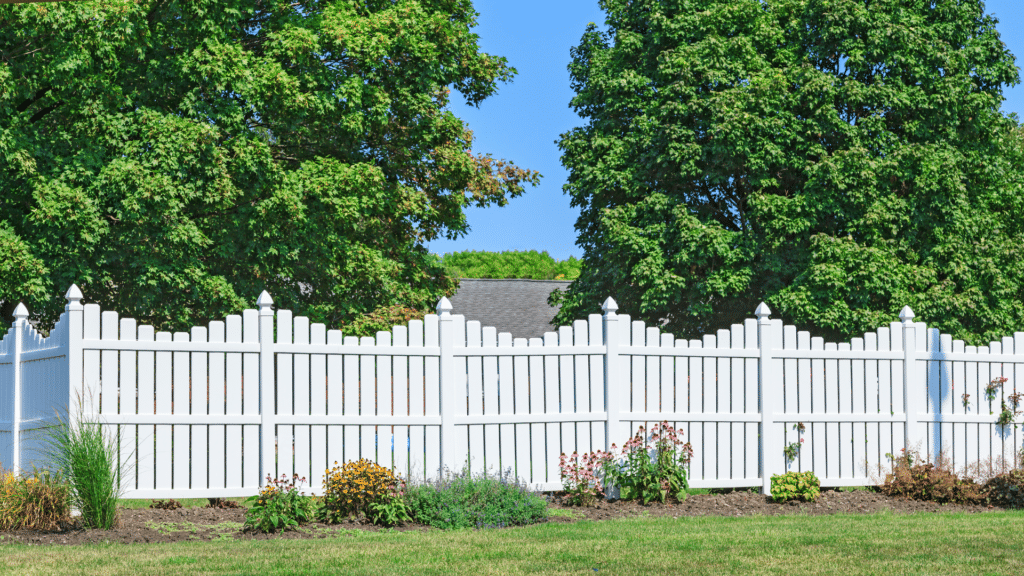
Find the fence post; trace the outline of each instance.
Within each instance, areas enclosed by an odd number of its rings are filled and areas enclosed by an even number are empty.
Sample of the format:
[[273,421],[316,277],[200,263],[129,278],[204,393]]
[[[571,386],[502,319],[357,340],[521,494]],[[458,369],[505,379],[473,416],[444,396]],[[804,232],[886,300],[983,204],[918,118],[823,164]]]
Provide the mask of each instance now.
[[20,301],[14,311],[14,347],[12,356],[13,380],[13,405],[12,432],[13,445],[12,464],[12,470],[17,474],[21,474],[21,448],[22,444],[21,433],[22,409],[23,405],[22,376],[21,359],[24,341],[25,325],[27,321],[28,310]]
[[445,296],[438,303],[436,309],[439,319],[439,343],[440,351],[439,364],[440,411],[441,415],[440,444],[441,453],[439,460],[441,468],[438,472],[438,478],[443,477],[445,468],[453,472],[458,472],[458,466],[455,442],[454,423],[456,400],[456,389],[454,375],[454,358],[453,354],[454,340],[451,311],[453,306]]
[[904,350],[903,377],[905,420],[905,455],[909,454],[920,434],[920,418],[923,411],[920,402],[922,398],[921,390],[917,387],[919,383],[917,375],[918,370],[917,361],[916,332],[913,322],[914,314],[909,306],[905,306],[901,311],[899,316],[903,326],[903,346]]
[[613,298],[608,297],[602,306],[603,316],[603,332],[605,349],[604,362],[605,407],[607,414],[606,421],[605,450],[611,453],[614,440],[618,438],[624,441],[628,440],[622,429],[620,418],[620,407],[629,405],[628,400],[623,397],[625,389],[622,384],[621,371],[621,361],[619,355],[620,337],[621,333],[620,324],[620,318],[616,313],[618,307]]
[[259,307],[258,325],[260,349],[259,358],[259,407],[261,419],[260,429],[259,484],[261,488],[266,487],[268,475],[276,478],[276,434],[275,375],[274,322],[273,300],[267,292],[263,291],[256,302]]
[[68,324],[65,343],[67,351],[68,375],[68,391],[67,406],[57,408],[67,410],[65,423],[74,431],[78,425],[78,418],[73,417],[71,403],[78,400],[80,409],[84,409],[80,403],[84,401],[83,374],[83,341],[84,306],[81,302],[83,295],[78,286],[72,283],[65,295],[67,302],[65,309]]
[[780,434],[775,425],[775,414],[781,389],[778,385],[778,371],[775,369],[773,351],[780,344],[774,341],[771,328],[770,309],[763,301],[755,310],[758,321],[758,345],[760,354],[758,367],[759,381],[759,407],[761,414],[760,434],[761,438],[759,460],[760,460],[764,495],[771,495],[771,477],[775,470],[775,464],[782,453],[782,443]]

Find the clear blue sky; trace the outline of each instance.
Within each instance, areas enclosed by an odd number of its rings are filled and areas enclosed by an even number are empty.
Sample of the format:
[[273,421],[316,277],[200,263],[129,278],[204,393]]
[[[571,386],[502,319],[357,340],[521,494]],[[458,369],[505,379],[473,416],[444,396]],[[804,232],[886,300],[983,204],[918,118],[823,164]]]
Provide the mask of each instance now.
[[[480,14],[476,31],[483,52],[506,57],[519,72],[511,83],[500,85],[499,93],[482,102],[479,109],[466,106],[460,95],[453,93],[452,111],[474,131],[473,151],[508,159],[525,168],[539,171],[543,176],[539,186],[527,188],[525,194],[502,208],[468,208],[466,212],[471,231],[456,241],[440,240],[428,243],[427,248],[437,254],[467,250],[545,250],[558,260],[582,256],[582,250],[575,245],[575,224],[579,211],[569,206],[569,197],[561,191],[568,175],[559,162],[560,154],[555,142],[561,134],[583,123],[567,105],[572,97],[567,68],[570,48],[577,45],[588,22],[604,23],[604,15],[595,0],[474,0],[474,6]],[[1024,60],[1024,0],[987,0],[985,11],[998,17],[997,29],[1009,49],[1018,59],[1018,67]],[[1024,120],[1024,86],[1004,87],[1004,112],[1015,112]]]

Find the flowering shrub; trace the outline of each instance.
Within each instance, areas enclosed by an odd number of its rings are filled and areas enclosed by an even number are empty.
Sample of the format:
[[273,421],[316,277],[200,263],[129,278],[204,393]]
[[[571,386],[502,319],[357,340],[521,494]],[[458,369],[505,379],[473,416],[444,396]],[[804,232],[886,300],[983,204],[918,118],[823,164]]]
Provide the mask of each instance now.
[[71,524],[71,486],[58,474],[51,474],[47,471],[34,471],[32,476],[26,477],[16,476],[12,473],[0,473],[0,531],[21,529],[40,530],[57,530]]
[[325,471],[324,484],[325,490],[320,515],[326,521],[336,523],[347,517],[352,517],[364,512],[372,522],[385,525],[393,525],[410,519],[407,508],[403,500],[405,492],[405,482],[390,470],[366,459],[344,463],[344,465]]
[[297,488],[307,480],[295,474],[290,480],[285,474],[279,479],[273,479],[268,475],[267,484],[258,495],[246,499],[253,504],[247,512],[243,530],[257,530],[263,532],[271,532],[281,529],[287,529],[312,520],[315,514],[317,503],[315,499],[304,495]]
[[595,503],[598,495],[604,496],[604,494],[598,474],[603,466],[612,459],[612,455],[603,451],[592,452],[581,455],[574,451],[571,456],[566,456],[563,452],[560,456],[559,465],[562,483],[567,493],[566,504],[572,505],[589,506]]
[[637,434],[623,445],[619,461],[612,457],[603,461],[602,468],[607,485],[613,485],[619,488],[621,498],[626,500],[637,499],[646,504],[656,499],[664,503],[669,494],[680,500],[685,499],[688,486],[686,469],[693,456],[693,449],[689,442],[683,443],[681,433],[665,421],[652,427],[649,437],[645,436],[643,427],[639,428]]

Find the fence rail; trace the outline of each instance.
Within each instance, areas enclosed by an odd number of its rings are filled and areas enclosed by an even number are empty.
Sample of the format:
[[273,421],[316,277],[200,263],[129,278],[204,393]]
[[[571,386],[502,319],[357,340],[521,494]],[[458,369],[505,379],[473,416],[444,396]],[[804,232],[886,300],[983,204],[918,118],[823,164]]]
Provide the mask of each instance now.
[[[908,307],[897,322],[845,343],[827,343],[771,317],[767,305],[759,305],[753,318],[699,339],[678,339],[620,313],[610,297],[602,311],[536,339],[515,338],[455,314],[444,298],[435,313],[370,337],[354,338],[278,309],[264,292],[253,309],[185,332],[159,332],[93,304],[81,305],[82,293],[72,285],[64,314],[46,339],[29,326],[24,305],[15,310],[15,323],[0,341],[0,466],[17,470],[45,464],[42,448],[55,416],[80,399],[84,418],[101,422],[118,441],[120,457],[130,470],[124,485],[128,498],[203,497],[253,495],[269,476],[296,473],[309,479],[312,493],[320,493],[323,471],[334,463],[365,457],[412,477],[429,478],[442,468],[507,469],[539,489],[560,490],[559,454],[604,449],[624,442],[642,426],[665,420],[682,430],[696,452],[690,471],[692,487],[761,487],[767,493],[771,475],[789,470],[813,470],[825,486],[866,485],[900,448],[919,449],[930,459],[943,450],[955,466],[1014,460],[1023,440],[1016,426],[998,426],[996,416],[1024,376],[1024,332],[983,347],[968,346],[915,321]],[[990,401],[985,388],[996,377],[1008,378]],[[790,462],[783,448],[795,442],[801,448]]]

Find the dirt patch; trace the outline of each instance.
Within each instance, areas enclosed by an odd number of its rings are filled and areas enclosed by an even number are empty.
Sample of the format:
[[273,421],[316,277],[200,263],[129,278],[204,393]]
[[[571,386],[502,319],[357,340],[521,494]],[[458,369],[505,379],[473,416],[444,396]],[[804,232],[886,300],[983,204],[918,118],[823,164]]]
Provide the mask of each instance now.
[[[561,493],[548,494],[549,506],[553,510],[549,522],[601,521],[619,518],[648,517],[778,515],[793,514],[818,515],[845,513],[875,513],[885,510],[895,513],[920,513],[953,512],[981,513],[1002,510],[998,507],[982,505],[946,505],[895,498],[871,491],[843,492],[824,489],[815,503],[793,502],[780,505],[758,492],[744,491],[690,496],[681,502],[655,503],[645,506],[633,501],[602,501],[594,506],[585,508],[563,505]],[[304,525],[296,529],[272,534],[242,533],[245,509],[191,508],[164,510],[147,509],[122,509],[120,527],[111,530],[73,529],[57,532],[18,531],[0,533],[0,543],[20,543],[34,545],[72,545],[105,542],[135,544],[187,541],[340,538],[361,531],[380,531],[384,529],[362,521],[349,521],[334,525],[315,523]],[[435,529],[419,524],[411,523],[392,529],[399,531],[424,531]]]

